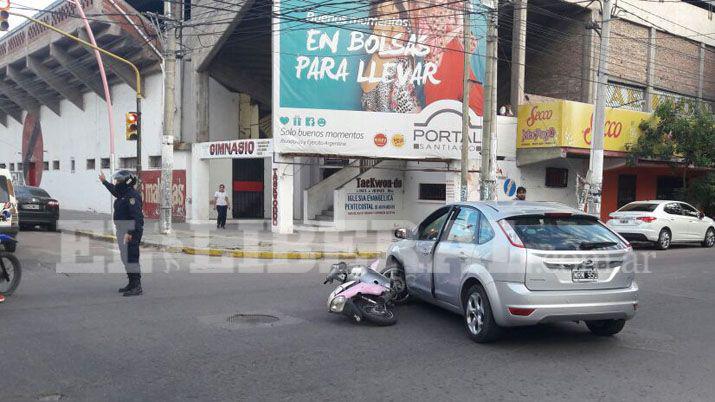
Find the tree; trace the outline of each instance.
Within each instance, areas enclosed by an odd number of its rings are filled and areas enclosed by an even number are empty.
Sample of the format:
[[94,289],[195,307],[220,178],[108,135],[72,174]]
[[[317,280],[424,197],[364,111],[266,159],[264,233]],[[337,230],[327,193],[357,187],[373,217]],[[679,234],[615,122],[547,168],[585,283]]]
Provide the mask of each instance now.
[[709,173],[709,174],[693,180],[689,183],[688,187],[682,190],[679,194],[682,198],[697,206],[708,216],[715,216],[715,173]]
[[703,104],[685,101],[674,102],[670,100],[666,100],[659,105],[649,119],[642,122],[639,127],[642,133],[637,142],[629,147],[629,164],[634,165],[641,159],[667,161],[674,169],[678,167],[682,168],[684,190],[687,192],[687,175],[689,170],[695,167],[702,168],[708,168],[715,167],[715,116]]

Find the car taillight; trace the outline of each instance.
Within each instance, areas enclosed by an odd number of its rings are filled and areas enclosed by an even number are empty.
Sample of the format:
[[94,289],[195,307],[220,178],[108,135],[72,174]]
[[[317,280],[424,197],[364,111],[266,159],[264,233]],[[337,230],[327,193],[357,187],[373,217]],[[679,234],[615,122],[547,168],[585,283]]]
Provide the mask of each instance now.
[[532,314],[535,310],[534,308],[525,308],[509,307],[508,309],[510,313],[510,314],[518,316],[528,316]]
[[52,200],[47,202],[47,206],[52,207],[58,207],[60,202]]
[[508,221],[504,220],[499,220],[498,223],[500,227],[512,245],[521,248],[525,248],[523,243]]
[[638,217],[635,219],[648,223],[650,223],[656,220],[658,218],[650,216],[645,216],[643,217]]

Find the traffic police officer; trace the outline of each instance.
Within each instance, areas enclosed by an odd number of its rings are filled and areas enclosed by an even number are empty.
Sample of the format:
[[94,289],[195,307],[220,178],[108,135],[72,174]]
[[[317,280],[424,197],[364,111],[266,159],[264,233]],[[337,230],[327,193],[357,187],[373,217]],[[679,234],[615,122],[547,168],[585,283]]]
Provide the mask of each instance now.
[[134,187],[138,182],[137,178],[131,171],[121,170],[114,174],[112,178],[113,184],[106,181],[105,175],[100,174],[99,179],[111,194],[115,197],[113,218],[116,226],[117,241],[122,261],[125,267],[128,278],[128,285],[118,290],[125,296],[136,296],[142,294],[140,265],[139,263],[140,253],[139,247],[143,232],[144,220],[141,196]]

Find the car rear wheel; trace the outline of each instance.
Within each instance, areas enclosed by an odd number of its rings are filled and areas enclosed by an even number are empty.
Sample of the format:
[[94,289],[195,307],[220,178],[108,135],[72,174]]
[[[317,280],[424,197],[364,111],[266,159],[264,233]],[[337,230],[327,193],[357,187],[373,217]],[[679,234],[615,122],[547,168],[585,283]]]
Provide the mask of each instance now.
[[616,334],[620,332],[624,327],[625,323],[625,319],[619,319],[615,320],[608,320],[586,321],[586,325],[592,333],[598,336],[611,336]]
[[485,290],[479,285],[473,285],[467,292],[464,302],[464,322],[467,335],[474,341],[478,343],[484,343],[491,342],[497,339],[501,333],[501,329],[495,322],[489,300]]
[[715,229],[711,228],[709,228],[706,233],[705,237],[702,243],[702,247],[710,248],[714,246],[715,244]]
[[672,242],[672,236],[671,231],[665,228],[660,231],[658,239],[655,244],[657,248],[661,250],[665,250],[669,248]]

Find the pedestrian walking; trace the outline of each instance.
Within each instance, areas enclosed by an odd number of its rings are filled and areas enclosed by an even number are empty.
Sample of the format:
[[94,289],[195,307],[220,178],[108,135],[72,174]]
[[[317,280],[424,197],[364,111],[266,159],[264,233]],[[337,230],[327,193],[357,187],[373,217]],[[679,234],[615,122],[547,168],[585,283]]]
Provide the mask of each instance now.
[[516,200],[522,201],[526,200],[526,191],[525,187],[521,186],[520,186],[517,188],[515,201]]
[[221,228],[225,229],[226,222],[227,216],[227,211],[229,207],[229,201],[228,197],[226,193],[224,184],[220,184],[218,191],[215,192],[214,197],[214,201],[216,209],[218,214],[217,221],[217,228]]
[[125,296],[137,296],[142,294],[140,261],[140,244],[143,233],[144,220],[141,196],[134,187],[138,181],[137,177],[131,172],[126,170],[122,170],[115,173],[112,178],[113,183],[107,182],[104,174],[100,173],[99,178],[101,182],[116,199],[114,203],[114,213],[113,217],[116,228],[116,236],[121,258],[128,276],[128,284],[118,290]]

